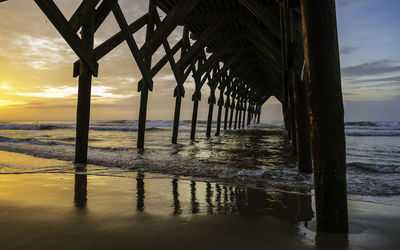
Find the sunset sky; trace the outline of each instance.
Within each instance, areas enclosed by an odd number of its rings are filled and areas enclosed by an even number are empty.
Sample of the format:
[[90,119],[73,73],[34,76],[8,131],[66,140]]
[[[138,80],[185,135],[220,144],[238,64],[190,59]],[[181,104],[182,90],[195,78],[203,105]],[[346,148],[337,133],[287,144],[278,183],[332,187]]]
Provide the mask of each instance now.
[[[72,77],[72,64],[78,59],[73,52],[41,11],[32,0],[11,0],[0,3],[0,120],[75,120],[77,79]],[[345,102],[346,120],[400,120],[400,14],[400,0],[337,0],[337,9],[344,98]],[[92,92],[92,120],[123,119],[137,120],[139,94],[136,90],[140,74],[125,42],[100,61],[99,78],[94,78]],[[148,119],[163,119],[172,120],[174,107],[173,90],[176,84],[168,64],[154,79],[154,90],[149,96]],[[134,1],[120,0],[120,4],[129,23],[145,13],[147,6],[147,0],[138,0]],[[119,30],[114,18],[111,14],[96,34],[97,45],[111,36]],[[275,99],[271,99],[263,107],[262,119],[267,120],[281,120],[281,107]],[[183,101],[181,119],[190,119],[192,108],[191,96],[193,91],[193,81],[189,78],[185,84],[186,95]],[[79,4],[80,0],[57,0],[56,2],[68,19]],[[204,88],[198,119],[207,119],[207,92]],[[134,36],[138,43],[143,44],[143,30]],[[171,45],[178,39],[179,30],[170,36]],[[155,62],[163,53],[162,49],[155,56]]]

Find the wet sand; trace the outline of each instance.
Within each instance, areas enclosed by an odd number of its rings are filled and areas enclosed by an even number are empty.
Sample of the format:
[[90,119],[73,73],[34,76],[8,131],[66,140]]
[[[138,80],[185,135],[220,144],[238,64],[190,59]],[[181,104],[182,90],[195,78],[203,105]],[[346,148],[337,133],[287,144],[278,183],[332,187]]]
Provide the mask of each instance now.
[[[397,249],[400,244],[400,207],[349,200],[350,226],[351,232],[348,237],[319,234],[316,242],[314,210],[311,196],[273,192],[267,192],[243,187],[230,183],[221,183],[178,179],[170,176],[141,173],[133,173],[117,177],[98,173],[101,167],[88,165],[86,171],[80,168],[74,169],[73,164],[56,160],[48,160],[12,153],[1,152],[0,167],[4,167],[5,161],[12,165],[15,160],[29,164],[56,166],[65,166],[65,173],[42,173],[0,174],[0,249],[172,249],[319,249],[324,244],[338,250],[340,242],[346,241],[349,249]],[[51,172],[51,166],[46,171]]]

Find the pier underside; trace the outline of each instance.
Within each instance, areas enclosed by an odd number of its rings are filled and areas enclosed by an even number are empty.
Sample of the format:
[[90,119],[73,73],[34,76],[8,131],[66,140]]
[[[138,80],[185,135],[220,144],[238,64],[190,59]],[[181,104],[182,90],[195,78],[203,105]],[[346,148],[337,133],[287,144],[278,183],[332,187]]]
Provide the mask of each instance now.
[[[184,82],[191,76],[195,83],[195,91],[192,97],[193,109],[191,139],[195,139],[198,108],[202,90],[209,88],[208,105],[207,137],[211,137],[211,128],[214,106],[218,106],[216,137],[221,134],[220,130],[243,128],[250,125],[252,121],[260,123],[261,106],[272,96],[281,102],[285,126],[292,143],[293,154],[297,156],[299,172],[309,173],[314,171],[315,190],[318,230],[329,232],[348,232],[346,184],[345,145],[341,84],[335,6],[335,0],[317,1],[299,0],[148,0],[148,11],[132,23],[128,23],[117,0],[84,0],[68,21],[52,0],[34,0],[80,59],[74,63],[73,77],[79,77],[75,163],[87,163],[87,155],[92,77],[97,77],[99,70],[98,61],[123,42],[128,44],[129,50],[142,75],[137,87],[141,95],[139,114],[137,147],[142,150],[145,146],[146,117],[149,92],[153,90],[153,78],[168,63],[177,82],[173,95],[176,100],[172,143],[177,143],[182,99],[185,95]],[[119,25],[120,31],[98,46],[93,48],[95,33],[109,14],[113,16]],[[146,26],[145,42],[140,48],[132,35]],[[170,44],[167,38],[178,28],[183,30],[178,43]],[[154,54],[161,46],[165,53],[157,62],[152,62]],[[135,0],[131,4],[135,9]]]

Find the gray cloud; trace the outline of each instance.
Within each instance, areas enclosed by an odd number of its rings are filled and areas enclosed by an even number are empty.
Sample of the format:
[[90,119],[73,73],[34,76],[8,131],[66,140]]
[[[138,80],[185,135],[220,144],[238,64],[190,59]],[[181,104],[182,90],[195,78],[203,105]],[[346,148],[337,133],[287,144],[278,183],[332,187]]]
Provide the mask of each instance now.
[[348,8],[365,4],[376,2],[376,0],[337,0],[336,3],[337,7],[343,9]]
[[349,77],[356,76],[356,77],[365,76],[378,75],[387,73],[391,73],[400,72],[400,66],[397,65],[398,61],[388,60],[377,60],[379,61],[375,61],[362,64],[359,65],[346,67],[342,68],[342,72],[343,76]]
[[343,46],[345,47],[340,47],[340,54],[344,55],[348,55],[353,53],[355,51],[359,49],[359,47],[353,47]]

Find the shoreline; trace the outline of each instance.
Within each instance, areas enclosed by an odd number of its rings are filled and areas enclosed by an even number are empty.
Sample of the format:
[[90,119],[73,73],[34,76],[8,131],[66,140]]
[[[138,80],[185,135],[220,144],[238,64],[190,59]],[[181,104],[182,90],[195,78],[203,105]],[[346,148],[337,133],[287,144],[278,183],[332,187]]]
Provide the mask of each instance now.
[[[95,248],[103,249],[112,247],[116,249],[137,247],[143,249],[173,248],[212,249],[228,248],[233,249],[316,249],[316,245],[314,203],[312,196],[275,192],[262,191],[229,183],[196,181],[160,174],[138,173],[132,172],[131,178],[90,174],[102,167],[88,165],[88,174],[82,171],[61,173],[0,174],[0,228],[2,232],[0,248],[5,249],[11,248],[26,249],[30,248],[47,249],[63,246],[67,249],[80,248],[84,249]],[[349,249],[394,249],[400,242],[397,236],[400,231],[400,207],[349,200],[350,233],[348,239]],[[36,160],[23,163],[32,165],[67,166],[74,167],[72,163],[32,157]],[[339,241],[332,234],[324,238],[331,244]],[[18,159],[12,154],[12,159],[24,162],[23,155]],[[11,159],[3,159],[1,166],[4,166],[4,161],[13,164]]]

